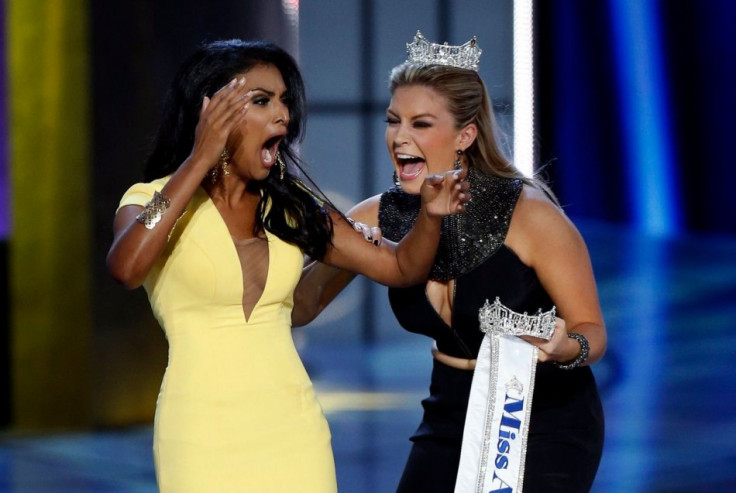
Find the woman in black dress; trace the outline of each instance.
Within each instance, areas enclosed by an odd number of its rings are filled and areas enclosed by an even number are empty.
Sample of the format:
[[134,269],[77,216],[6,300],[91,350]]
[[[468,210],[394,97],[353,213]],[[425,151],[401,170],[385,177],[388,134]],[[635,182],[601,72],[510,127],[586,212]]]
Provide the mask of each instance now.
[[[555,307],[559,317],[550,341],[522,335],[524,339],[539,348],[523,479],[524,492],[587,492],[592,485],[602,453],[604,425],[602,407],[590,366],[604,355],[607,337],[590,260],[582,237],[541,181],[523,176],[500,151],[489,97],[477,70],[477,59],[468,58],[458,46],[454,56],[437,57],[438,48],[417,35],[424,48],[409,55],[408,61],[392,70],[390,82],[392,100],[387,110],[386,141],[396,175],[396,187],[357,205],[349,214],[374,242],[380,234],[396,242],[408,231],[417,216],[419,186],[424,176],[457,167],[467,169],[473,197],[463,214],[444,219],[439,250],[428,282],[409,288],[389,288],[390,304],[400,324],[407,330],[431,337],[436,342],[429,396],[422,401],[424,416],[412,439],[413,445],[397,491],[401,492],[453,492],[459,465],[463,432],[475,361],[484,334],[480,331],[478,313],[486,300],[498,299],[512,311],[533,313]],[[313,306],[313,316],[351,279],[350,275],[316,265],[302,279],[304,306]]]

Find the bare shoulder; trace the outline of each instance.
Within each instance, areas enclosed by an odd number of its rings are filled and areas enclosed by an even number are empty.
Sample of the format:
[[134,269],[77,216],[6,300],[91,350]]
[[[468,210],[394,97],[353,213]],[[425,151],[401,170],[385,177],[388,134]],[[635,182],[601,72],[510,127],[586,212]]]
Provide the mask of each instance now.
[[560,207],[556,204],[541,190],[528,185],[524,185],[512,217],[512,226],[514,222],[521,227],[544,228],[557,226],[560,223],[571,223]]
[[536,257],[543,251],[548,251],[558,248],[575,250],[581,246],[583,240],[576,227],[560,207],[555,203],[541,190],[525,184],[514,211],[506,240],[507,245],[528,265],[534,265]]
[[371,226],[378,226],[378,215],[381,195],[379,194],[366,199],[357,204],[348,211],[346,215],[355,220]]

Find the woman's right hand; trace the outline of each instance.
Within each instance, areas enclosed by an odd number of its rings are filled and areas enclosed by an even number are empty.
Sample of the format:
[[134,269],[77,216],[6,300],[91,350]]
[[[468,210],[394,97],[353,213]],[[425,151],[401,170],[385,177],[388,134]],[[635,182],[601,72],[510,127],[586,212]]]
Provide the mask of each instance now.
[[421,187],[421,192],[422,206],[429,216],[443,216],[463,212],[466,204],[471,198],[470,184],[464,179],[467,177],[467,170],[451,170],[440,174],[430,175],[426,177]]
[[232,130],[239,124],[246,113],[250,103],[250,91],[246,89],[244,76],[231,80],[228,84],[220,89],[211,98],[204,96],[197,126],[195,132],[194,143],[191,156],[194,160],[207,164],[207,170],[215,166],[218,161]]
[[250,94],[245,88],[245,77],[233,80],[214,94],[212,98],[205,97],[201,107],[199,120],[196,128],[193,148],[189,156],[172,175],[160,193],[169,199],[169,207],[152,230],[137,223],[137,217],[144,208],[139,205],[129,205],[121,208],[116,214],[113,226],[114,239],[107,258],[107,265],[113,277],[128,288],[135,288],[143,282],[167,244],[170,233],[207,172],[217,164],[231,132],[242,120],[249,106]]

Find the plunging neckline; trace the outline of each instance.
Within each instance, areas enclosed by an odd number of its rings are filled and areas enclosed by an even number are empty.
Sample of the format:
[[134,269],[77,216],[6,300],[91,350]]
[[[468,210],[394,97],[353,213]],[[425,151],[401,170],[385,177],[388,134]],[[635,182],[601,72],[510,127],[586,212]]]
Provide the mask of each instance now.
[[[431,302],[427,289],[429,281],[425,282],[423,285],[424,298],[434,317],[440,321],[446,329],[454,330],[456,305],[455,305],[457,289],[457,282],[466,274],[460,274],[460,275],[452,279],[454,281],[451,299],[451,304],[450,323],[448,324]],[[509,247],[503,242],[493,253],[483,260],[483,264],[491,258],[498,254],[498,252],[502,249],[508,250],[508,252],[518,259],[518,255]],[[528,268],[523,262],[519,259],[522,264]]]
[[[249,324],[264,298],[264,295],[268,289],[271,277],[271,267],[272,263],[271,258],[271,244],[272,240],[271,233],[264,228],[265,237],[268,263],[266,270],[266,277],[263,289],[258,297],[249,314],[245,315],[245,308],[243,304],[243,299],[245,292],[245,276],[244,267],[239,254],[236,242],[241,240],[237,240],[232,236],[225,220],[211,196],[202,187],[202,192],[206,197],[217,216],[227,235],[228,241],[231,246],[231,250],[235,256],[239,265],[240,279],[240,311],[243,317],[245,324]],[[254,240],[259,237],[253,237]]]
[[[469,358],[474,357],[463,340],[455,329],[456,297],[458,281],[466,274],[461,274],[453,279],[454,283],[452,289],[450,323],[445,320],[431,302],[427,289],[430,281],[424,282],[423,289],[424,299],[431,312],[433,317],[448,331],[453,335],[463,351],[467,353]],[[512,250],[503,242],[496,250],[483,261],[483,263],[487,262],[490,258],[496,256],[501,249],[506,250],[518,259],[516,253]]]

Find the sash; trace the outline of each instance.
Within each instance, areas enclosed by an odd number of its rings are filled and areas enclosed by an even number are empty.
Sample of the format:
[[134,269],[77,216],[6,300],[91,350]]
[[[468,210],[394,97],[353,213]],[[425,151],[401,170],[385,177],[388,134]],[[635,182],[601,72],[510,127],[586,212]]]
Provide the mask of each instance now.
[[521,493],[523,488],[524,470],[528,430],[534,386],[538,348],[516,336],[529,335],[549,340],[554,330],[556,308],[542,314],[541,308],[536,315],[519,314],[506,307],[497,298],[492,305],[487,301],[479,312],[480,328],[485,334],[478,355],[474,372],[463,435],[460,463],[454,493]]

